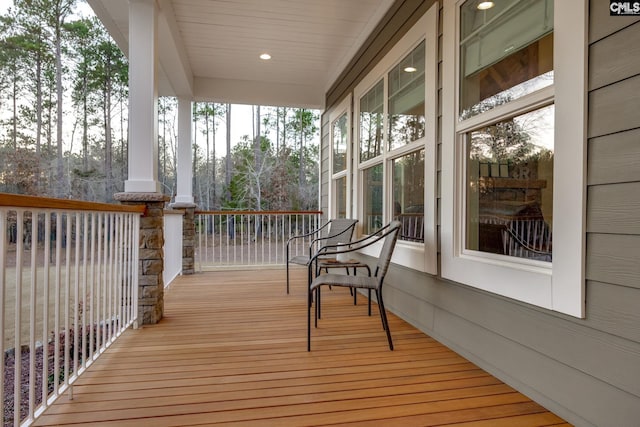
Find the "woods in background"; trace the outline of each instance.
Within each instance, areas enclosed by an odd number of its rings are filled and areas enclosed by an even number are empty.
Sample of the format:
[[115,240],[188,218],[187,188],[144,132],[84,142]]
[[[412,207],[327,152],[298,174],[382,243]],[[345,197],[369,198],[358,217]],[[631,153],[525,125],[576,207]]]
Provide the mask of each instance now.
[[[128,120],[128,61],[96,18],[77,16],[79,0],[17,0],[0,19],[0,192],[111,202],[115,193],[122,191],[127,175]],[[229,130],[233,109],[231,105],[212,103],[193,103],[193,195],[200,209],[210,210],[223,209],[316,209],[318,201],[318,113],[311,110],[277,107],[253,107],[252,133],[231,141]],[[174,197],[176,186],[177,102],[174,98],[160,98],[158,107],[159,129],[158,134],[159,178],[164,194]]]

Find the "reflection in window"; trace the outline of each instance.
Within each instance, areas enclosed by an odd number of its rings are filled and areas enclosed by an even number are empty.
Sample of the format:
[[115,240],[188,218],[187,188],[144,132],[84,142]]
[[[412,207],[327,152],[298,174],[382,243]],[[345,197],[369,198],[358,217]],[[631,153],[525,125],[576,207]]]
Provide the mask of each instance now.
[[347,177],[342,177],[335,180],[336,207],[336,218],[346,218],[347,200]]
[[399,239],[409,241],[424,242],[424,150],[418,151],[393,160],[393,195],[394,219],[399,220],[402,225],[401,233]]
[[524,114],[466,134],[466,249],[551,262],[552,254],[552,243],[551,234],[553,219],[553,134],[554,105]]
[[382,148],[383,124],[383,112],[384,84],[383,80],[381,80],[360,99],[360,131],[359,135],[360,139],[360,161],[365,161],[380,155]]
[[461,80],[460,93],[460,119],[463,120],[540,89],[553,84],[553,0],[518,0],[520,1],[496,2],[494,7],[484,10],[478,10],[476,1],[467,1],[461,9],[460,59],[461,63],[460,76]]
[[382,227],[383,223],[383,164],[378,164],[363,171],[363,176],[364,192],[363,196],[364,218],[363,230],[364,234],[370,234],[374,233]]
[[337,173],[346,169],[347,139],[347,116],[345,112],[340,118],[333,122],[332,126],[333,148],[333,173]]
[[423,137],[425,133],[425,42],[423,41],[396,66],[388,74],[389,94],[389,146],[390,150],[406,145]]

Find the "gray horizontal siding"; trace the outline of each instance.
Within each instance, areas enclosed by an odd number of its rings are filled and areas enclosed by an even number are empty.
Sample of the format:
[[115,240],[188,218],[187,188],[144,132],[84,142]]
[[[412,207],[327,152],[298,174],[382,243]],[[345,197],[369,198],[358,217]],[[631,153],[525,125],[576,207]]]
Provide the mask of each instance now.
[[637,288],[621,286],[612,286],[611,284],[594,281],[587,281],[587,310],[588,316],[585,323],[594,329],[627,339],[635,343],[640,343],[640,308],[640,293]]
[[618,183],[640,181],[640,128],[628,131],[591,139],[588,146],[588,184],[592,185]]
[[590,137],[596,137],[633,129],[640,127],[639,119],[640,103],[640,98],[637,93],[640,87],[640,76],[634,76],[620,82],[590,92],[589,96],[588,133]]
[[607,234],[589,233],[587,239],[586,279],[640,289],[640,236]]
[[625,28],[596,44],[591,47],[589,54],[590,61],[589,88],[593,90],[627,78],[636,75],[640,74],[640,61],[629,61],[627,56],[640,57],[640,21]]
[[[631,234],[640,235],[640,182],[628,182],[624,183],[592,186],[588,188],[588,214],[587,232],[598,233]],[[635,166],[640,170],[640,165]]]
[[608,37],[620,30],[628,26],[640,21],[640,18],[636,16],[610,16],[609,7],[609,3],[605,0],[592,0],[589,9],[589,42],[593,44],[604,38]]

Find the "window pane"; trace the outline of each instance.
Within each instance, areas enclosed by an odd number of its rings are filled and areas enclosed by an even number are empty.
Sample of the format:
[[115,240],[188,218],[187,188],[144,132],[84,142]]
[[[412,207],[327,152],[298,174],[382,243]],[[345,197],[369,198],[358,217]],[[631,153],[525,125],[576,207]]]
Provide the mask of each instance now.
[[424,242],[424,150],[421,150],[393,160],[393,196],[394,218],[402,222],[402,230],[399,238],[403,240],[420,242]]
[[425,42],[423,41],[394,68],[388,74],[389,94],[389,149],[392,150],[424,137],[425,131]]
[[347,177],[343,177],[335,180],[336,208],[336,218],[346,218],[347,200]]
[[372,234],[381,228],[383,224],[383,165],[379,164],[363,171],[363,195],[364,219],[363,230],[364,234]]
[[377,84],[360,99],[360,160],[365,161],[380,155],[382,151],[383,119],[383,109],[384,87],[383,79]]
[[467,1],[461,9],[460,77],[461,81],[459,118],[463,120],[540,89],[553,83],[553,0],[537,0],[501,1],[495,0],[495,7],[485,10],[478,10],[476,1]]
[[554,107],[552,105],[467,134],[466,158],[466,249],[546,261],[552,261],[552,243],[551,234],[553,219],[553,134]]
[[333,122],[332,126],[333,148],[333,173],[341,172],[346,169],[347,138],[347,116],[345,112],[340,118]]

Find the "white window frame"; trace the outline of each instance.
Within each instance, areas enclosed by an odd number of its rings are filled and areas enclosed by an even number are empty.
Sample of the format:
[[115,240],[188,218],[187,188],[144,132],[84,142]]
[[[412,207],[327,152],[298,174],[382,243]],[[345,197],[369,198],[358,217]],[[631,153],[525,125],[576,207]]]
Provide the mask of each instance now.
[[[337,218],[337,199],[336,182],[338,179],[346,177],[346,192],[346,218],[352,218],[352,205],[351,196],[352,192],[351,188],[352,164],[352,118],[352,95],[350,94],[329,112],[329,165],[330,187],[330,193],[328,210],[331,218]],[[333,128],[334,122],[344,115],[346,113],[347,123],[347,135],[346,166],[345,170],[334,173],[333,167],[334,151],[334,141]]]
[[[390,204],[392,187],[391,172],[391,161],[403,155],[423,149],[425,153],[424,218],[424,243],[411,242],[398,240],[393,256],[392,262],[420,271],[437,275],[437,153],[436,149],[437,139],[437,111],[438,93],[437,89],[438,47],[438,4],[434,4],[359,84],[354,90],[354,134],[353,143],[356,162],[353,185],[358,189],[359,196],[353,215],[363,221],[363,191],[363,170],[378,164],[383,164],[384,187],[383,198],[383,211],[384,223],[389,222],[393,214]],[[389,152],[388,145],[388,73],[394,67],[423,40],[425,41],[425,137]],[[380,79],[384,79],[383,155],[360,163],[359,131],[360,100]],[[365,254],[376,256],[380,248],[374,245],[363,250]]]
[[[463,236],[465,201],[461,197],[464,191],[464,161],[461,137],[473,119],[458,123],[459,58],[459,12],[464,0],[445,0],[443,11],[443,66],[441,203],[442,207],[441,236],[441,259],[442,277],[497,294],[583,319],[585,310],[585,272],[586,176],[588,5],[586,0],[554,0],[554,85],[512,102],[529,109],[537,103],[543,105],[551,100],[555,106],[554,131],[553,242],[553,263],[544,263],[465,250]],[[498,116],[500,112],[498,107],[491,114]]]

